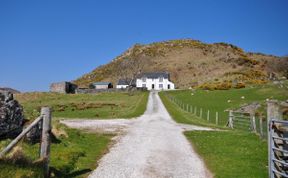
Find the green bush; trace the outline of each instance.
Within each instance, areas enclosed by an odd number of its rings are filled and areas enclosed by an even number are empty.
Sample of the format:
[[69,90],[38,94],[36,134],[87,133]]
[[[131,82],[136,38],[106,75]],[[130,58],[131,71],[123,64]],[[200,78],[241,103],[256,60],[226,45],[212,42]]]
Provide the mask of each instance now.
[[245,83],[241,82],[238,83],[233,87],[237,89],[244,88],[245,88]]
[[214,82],[210,83],[205,83],[199,86],[198,88],[200,88],[206,90],[227,90],[232,88],[232,84],[231,81],[225,81],[221,82],[217,82],[213,83]]

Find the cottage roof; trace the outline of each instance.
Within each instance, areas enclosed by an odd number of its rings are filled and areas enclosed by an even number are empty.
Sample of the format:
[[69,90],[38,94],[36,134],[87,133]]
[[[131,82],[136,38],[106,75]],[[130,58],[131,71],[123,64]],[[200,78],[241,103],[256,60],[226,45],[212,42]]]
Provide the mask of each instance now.
[[109,85],[113,83],[110,82],[96,82],[92,83],[92,85]]
[[[118,85],[129,85],[129,81],[130,83],[131,79],[119,79],[118,82],[117,86]],[[134,79],[132,82],[132,85],[136,85],[134,84],[136,83]]]
[[156,79],[161,77],[169,79],[170,77],[169,73],[167,72],[152,72],[148,73],[144,73],[139,75],[138,78],[146,77],[147,78]]

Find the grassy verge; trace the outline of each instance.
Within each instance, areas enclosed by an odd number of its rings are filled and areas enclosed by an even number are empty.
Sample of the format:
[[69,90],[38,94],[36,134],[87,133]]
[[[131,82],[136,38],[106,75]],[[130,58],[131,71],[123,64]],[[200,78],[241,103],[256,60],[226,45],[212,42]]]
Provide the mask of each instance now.
[[188,112],[186,112],[180,109],[176,104],[171,102],[164,94],[163,92],[160,92],[159,95],[164,105],[174,120],[179,123],[190,124],[198,125],[202,126],[206,126],[216,128],[225,128],[221,126],[216,126],[215,124],[207,122],[207,121],[198,117]]
[[268,171],[267,166],[268,162],[267,157],[267,142],[261,140],[255,135],[250,133],[234,131],[217,132],[197,131],[192,132],[186,132],[185,134],[188,139],[192,142],[194,147],[196,150],[204,160],[209,169],[213,172],[215,178],[229,178],[233,177],[242,178],[263,178],[268,177]]
[[[214,174],[215,178],[229,178],[233,177],[242,178],[249,178],[268,177],[267,166],[268,163],[267,158],[267,142],[260,139],[259,136],[249,132],[244,132],[232,130],[228,130],[224,131],[199,131],[185,132],[187,139],[190,140],[197,152],[204,160],[209,169]],[[176,104],[171,102],[163,93],[160,93],[161,99],[168,111],[175,121],[179,123],[192,124],[204,126],[217,127],[213,124],[208,122],[180,109]],[[216,126],[219,128],[226,128],[220,126]]]
[[[108,150],[108,146],[111,141],[112,135],[85,133],[74,129],[70,129],[58,124],[59,123],[54,123],[54,127],[53,131],[54,137],[52,141],[51,149],[50,168],[51,166],[52,177],[86,177],[89,172],[96,168],[96,163],[99,158]],[[42,177],[42,170],[40,165],[37,161],[39,152],[39,144],[32,145],[25,142],[18,143],[18,148],[20,151],[15,151],[10,154],[12,156],[6,161],[1,161],[0,164],[1,173],[0,177]],[[2,148],[9,143],[7,139],[5,142],[0,142],[0,148]]]
[[[108,149],[109,144],[113,135],[109,135],[90,133],[67,128],[59,124],[57,117],[70,118],[130,118],[140,116],[146,109],[149,92],[134,92],[132,95],[128,93],[118,93],[102,93],[90,95],[89,94],[69,95],[53,93],[26,93],[16,95],[16,98],[24,108],[25,116],[27,119],[32,120],[39,116],[39,111],[42,106],[50,106],[53,110],[53,133],[55,137],[51,146],[51,162],[50,164],[53,177],[87,177],[87,174],[96,168],[96,162]],[[37,160],[38,158],[39,144],[31,145],[22,140],[18,145],[6,159],[0,161],[0,168],[1,172],[0,177],[42,177],[42,172],[41,165]],[[0,149],[2,149],[12,141],[10,140],[2,140],[0,143]]]
[[68,94],[47,93],[28,93],[20,94],[16,95],[16,98],[25,109],[25,115],[28,120],[33,119],[39,116],[39,111],[42,106],[49,106],[53,108],[53,117],[72,118],[99,118],[103,119],[108,118],[129,118],[137,116],[143,114],[146,108],[147,100],[148,96],[148,92],[135,92],[131,95],[125,92],[116,92],[114,93],[83,94],[67,95]]
[[[198,107],[198,114],[199,112],[199,108],[203,108],[203,118],[207,118],[206,114],[208,109],[210,110],[210,115],[215,116],[216,110],[219,114],[219,123],[223,125],[227,124],[228,116],[228,112],[223,112],[226,110],[240,107],[240,105],[247,104],[254,102],[258,102],[264,106],[266,105],[266,99],[270,99],[287,100],[288,98],[288,92],[287,88],[280,88],[274,85],[269,84],[269,85],[256,86],[248,88],[241,89],[219,90],[212,91],[198,90],[192,90],[170,91],[166,93],[170,95],[183,102],[183,103]],[[215,122],[215,117],[211,117],[211,122]],[[263,112],[266,110],[263,108]],[[267,114],[263,113],[264,116]]]
[[140,97],[139,98],[136,104],[134,105],[132,105],[131,112],[126,113],[126,115],[124,114],[122,118],[132,118],[137,117],[141,115],[146,111],[148,100],[149,92],[144,92],[142,96]]

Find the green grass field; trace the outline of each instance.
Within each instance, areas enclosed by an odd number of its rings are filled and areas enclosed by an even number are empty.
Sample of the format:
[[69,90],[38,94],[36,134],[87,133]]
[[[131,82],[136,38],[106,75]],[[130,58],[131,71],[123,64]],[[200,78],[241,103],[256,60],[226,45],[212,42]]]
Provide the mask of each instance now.
[[[185,132],[187,139],[191,141],[192,145],[204,160],[206,164],[216,178],[228,178],[232,177],[247,178],[263,178],[268,177],[268,160],[267,141],[248,131],[231,130],[225,127],[229,114],[222,111],[231,108],[236,108],[243,104],[249,103],[257,101],[264,105],[267,98],[271,99],[286,100],[288,99],[288,90],[284,88],[278,88],[272,85],[266,85],[250,88],[225,90],[221,91],[187,90],[170,91],[165,93],[161,91],[160,96],[165,106],[170,114],[176,122],[190,124],[213,127],[223,129],[226,131],[214,131],[210,132],[204,131],[197,131]],[[195,115],[182,109],[168,98],[166,94],[173,96],[184,103],[189,104],[198,108],[203,108],[203,117],[202,119]],[[215,116],[211,115],[209,120],[212,122],[207,122],[206,119],[205,109],[210,108],[210,114],[219,111],[219,123],[222,125],[215,126]],[[240,99],[243,95],[246,99]],[[262,109],[263,113],[265,111],[263,107]],[[231,100],[230,104],[227,100]]]
[[203,158],[210,171],[214,174],[215,178],[229,178],[233,177],[246,178],[256,178],[260,177],[263,178],[268,177],[267,160],[267,142],[260,139],[255,133],[233,130],[232,130],[222,126],[217,126],[191,114],[179,108],[176,104],[171,102],[163,93],[159,94],[165,106],[172,117],[175,121],[181,123],[198,125],[221,129],[222,131],[195,131],[185,132],[187,139],[191,141],[198,154]]
[[[87,177],[88,173],[97,167],[97,160],[107,151],[113,135],[108,135],[92,133],[88,133],[71,129],[59,124],[57,117],[70,118],[119,118],[131,118],[139,116],[145,112],[148,99],[149,92],[136,92],[132,94],[124,93],[101,93],[93,95],[86,94],[72,95],[49,93],[29,93],[19,94],[15,97],[24,108],[25,116],[27,119],[32,120],[39,116],[39,111],[42,106],[50,106],[53,110],[53,129],[52,131],[55,136],[51,146],[51,167],[52,177]],[[0,168],[1,172],[0,177],[14,177],[18,178],[27,177],[42,177],[42,171],[41,167],[37,161],[39,148],[39,144],[32,145],[22,141],[17,145],[19,151],[15,151],[5,159],[0,161]],[[3,149],[12,140],[2,140],[0,143],[0,149]]]
[[[210,110],[211,120],[212,123],[215,123],[215,116],[216,110],[219,114],[219,124],[224,125],[228,122],[228,112],[223,112],[228,109],[233,109],[239,107],[240,105],[247,104],[254,102],[258,102],[265,106],[266,99],[270,99],[287,100],[288,98],[288,88],[278,88],[276,85],[269,85],[255,86],[251,88],[224,90],[207,91],[203,90],[196,90],[194,91],[190,90],[186,90],[170,91],[165,93],[172,96],[186,104],[192,105],[194,107],[196,106],[198,110],[198,117],[199,115],[199,109],[202,108],[203,112],[203,118],[206,118],[207,110]],[[242,96],[246,99],[241,99]],[[228,102],[229,99],[232,102]],[[265,116],[265,112],[263,115]]]
[[[50,165],[51,169],[52,177],[86,177],[89,172],[96,168],[96,163],[99,158],[108,150],[108,146],[111,141],[112,135],[86,133],[73,129],[69,129],[65,127],[58,124],[54,123],[54,128],[57,127],[57,130],[60,134],[55,137],[52,142],[51,149]],[[7,160],[0,161],[0,168],[1,172],[0,177],[36,177],[42,177],[42,171],[41,167],[37,162],[38,157],[39,153],[39,144],[32,145],[23,141],[18,144],[18,148],[21,151],[15,152],[10,154],[13,157],[9,158],[9,154]],[[8,144],[9,140],[0,142],[0,148],[3,148],[3,146]]]
[[19,94],[14,97],[24,106],[25,114],[26,118],[30,120],[35,118],[39,116],[40,108],[43,106],[50,106],[53,110],[53,117],[70,118],[99,118],[103,119],[108,118],[130,118],[138,116],[144,113],[146,106],[148,98],[148,92],[135,92],[131,95],[125,92],[117,92],[113,93],[84,94],[74,94],[72,95],[52,93],[29,93]]
[[181,109],[181,108],[166,97],[163,92],[160,92],[159,95],[164,105],[174,120],[179,123],[190,124],[198,125],[202,126],[206,126],[216,128],[225,128],[222,126],[217,126],[213,123],[207,122],[206,120],[202,119],[199,118],[192,114]]
[[248,132],[230,131],[217,132],[201,131],[195,131],[191,132],[186,132],[185,134],[187,138],[191,141],[194,148],[200,155],[204,160],[209,170],[213,173],[215,178],[230,178],[234,177],[241,178],[263,178],[268,177],[268,161],[267,142],[259,139],[258,136]]

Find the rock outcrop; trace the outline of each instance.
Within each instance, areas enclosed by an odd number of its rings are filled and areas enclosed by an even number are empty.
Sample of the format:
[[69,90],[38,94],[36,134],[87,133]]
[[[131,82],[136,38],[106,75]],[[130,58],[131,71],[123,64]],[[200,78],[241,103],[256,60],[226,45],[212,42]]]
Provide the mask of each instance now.
[[246,104],[242,106],[236,110],[234,111],[238,112],[249,113],[253,115],[254,114],[255,114],[257,109],[261,107],[261,104],[257,102],[252,102],[254,103]]
[[22,106],[13,98],[13,94],[9,92],[1,92],[0,95],[0,136],[1,138],[14,137],[21,133],[23,126],[24,119],[23,110]]
[[40,142],[40,140],[42,133],[42,121],[41,121],[28,132],[25,138],[26,140],[27,141],[32,144],[34,144]]

